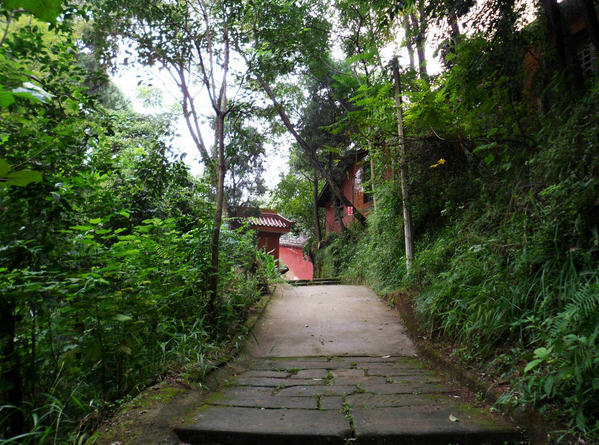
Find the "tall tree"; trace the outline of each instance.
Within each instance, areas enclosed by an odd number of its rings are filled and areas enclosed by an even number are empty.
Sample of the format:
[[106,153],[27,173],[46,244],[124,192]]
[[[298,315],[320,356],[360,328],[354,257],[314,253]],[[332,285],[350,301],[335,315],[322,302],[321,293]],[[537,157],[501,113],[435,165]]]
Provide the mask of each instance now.
[[[350,92],[334,79],[334,75],[330,72],[325,72],[319,77],[309,77],[305,80],[308,100],[302,111],[300,122],[300,136],[306,140],[310,145],[316,148],[319,161],[332,175],[335,180],[341,183],[341,178],[345,176],[346,170],[340,171],[336,168],[350,149],[351,143],[348,131],[331,131],[330,127],[346,117],[348,112],[352,107]],[[311,180],[314,186],[313,212],[315,216],[315,223],[318,223],[318,208],[317,197],[319,190],[318,186],[319,174],[318,170],[311,165],[302,165],[307,175],[313,171]],[[334,71],[339,71],[344,67],[330,60],[329,64]],[[336,208],[337,215],[341,228],[346,230],[342,220],[342,213]],[[319,228],[317,228],[317,239],[322,240],[318,236]]]
[[[174,3],[158,0],[147,2],[105,0],[99,5],[96,16],[98,30],[125,36],[136,43],[140,59],[144,64],[151,65],[157,64],[168,72],[179,90],[183,112],[189,133],[211,177],[216,190],[216,208],[212,232],[211,265],[209,314],[215,314],[215,307],[219,292],[219,242],[225,198],[224,191],[226,168],[225,126],[227,117],[232,108],[227,97],[231,75],[231,34],[240,5],[226,0],[185,0]],[[214,144],[211,150],[206,141],[202,127],[202,114],[205,110],[201,99],[207,100],[212,110]]]
[[312,205],[313,213],[314,223],[317,246],[319,248],[322,241],[322,235],[320,222],[318,202],[319,192],[319,187],[318,172],[315,167],[313,170],[313,180],[312,178],[313,186],[313,207]]
[[418,61],[418,70],[420,77],[425,80],[428,80],[428,75],[426,63],[425,47],[426,41],[426,18],[424,14],[424,6],[423,1],[419,1],[418,4],[413,7],[409,14],[410,20],[414,35],[414,39]]
[[402,25],[404,30],[405,36],[405,40],[404,45],[407,49],[409,58],[409,62],[411,69],[415,69],[414,39],[412,33],[412,26],[411,26],[409,14],[402,14]]
[[[296,223],[293,229],[310,235],[312,239],[319,241],[320,221],[321,217],[320,212],[314,214],[314,175],[306,173],[305,169],[295,168],[296,160],[303,164],[305,163],[305,156],[301,150],[294,149],[291,154],[290,161],[290,170],[286,175],[281,175],[280,180],[273,192],[271,203],[273,207],[283,214],[293,219]],[[314,218],[318,219],[317,223]]]
[[[266,80],[260,78],[260,82],[263,88],[272,102],[285,126],[296,140],[298,144],[305,152],[313,166],[328,182],[336,198],[347,207],[353,207],[353,203],[345,196],[329,171],[325,169],[318,159],[316,148],[308,144],[298,133],[295,126],[291,121],[286,111],[279,102],[274,94],[272,89]],[[356,218],[361,224],[365,224],[365,217],[359,212],[355,213]]]
[[263,177],[264,169],[264,161],[266,137],[256,128],[248,124],[243,120],[243,116],[236,116],[232,114],[225,136],[226,142],[226,159],[227,171],[225,185],[225,192],[228,210],[231,215],[235,214],[240,207],[255,206],[256,200],[262,196],[266,190]]
[[597,15],[597,11],[593,0],[579,0],[579,3],[582,3],[582,8],[583,14],[591,42],[593,43],[595,54],[599,56],[599,21]]
[[[284,125],[304,152],[312,165],[329,184],[336,198],[346,206],[350,207],[354,204],[345,196],[331,174],[319,161],[317,148],[308,143],[299,133],[297,125],[293,123],[286,108],[276,95],[276,81],[292,75],[297,75],[300,67],[313,74],[326,69],[323,56],[328,54],[328,30],[331,25],[322,18],[326,9],[322,4],[316,1],[288,2],[283,3],[272,0],[265,0],[247,5],[244,15],[245,25],[243,32],[238,37],[237,46],[257,84],[266,94]],[[365,217],[357,211],[355,217],[361,224],[365,224]]]
[[569,47],[569,31],[563,19],[557,0],[542,0],[542,6],[545,14],[547,29],[547,33],[549,40],[553,43],[560,68],[566,72],[569,78],[569,81],[580,86],[579,74],[574,66],[575,62],[572,58],[576,56],[571,53],[572,48]]
[[[60,1],[51,0],[45,3],[37,2],[22,3],[5,1],[0,4],[0,119],[0,228],[2,290],[0,294],[0,398],[4,404],[0,432],[4,439],[24,433],[26,419],[22,407],[26,391],[35,392],[35,382],[26,382],[26,375],[35,378],[35,364],[25,358],[19,345],[19,335],[25,343],[33,340],[32,330],[23,334],[19,332],[19,322],[23,313],[36,310],[36,297],[16,270],[29,270],[35,273],[49,264],[44,248],[53,242],[51,236],[57,228],[60,215],[47,200],[52,184],[43,181],[43,174],[53,174],[60,169],[66,175],[77,165],[82,163],[87,137],[84,116],[91,108],[91,103],[78,85],[83,79],[74,62],[75,44],[67,35],[72,23],[66,19],[57,24],[57,18],[62,11]],[[53,31],[48,30],[48,23],[52,24]]]

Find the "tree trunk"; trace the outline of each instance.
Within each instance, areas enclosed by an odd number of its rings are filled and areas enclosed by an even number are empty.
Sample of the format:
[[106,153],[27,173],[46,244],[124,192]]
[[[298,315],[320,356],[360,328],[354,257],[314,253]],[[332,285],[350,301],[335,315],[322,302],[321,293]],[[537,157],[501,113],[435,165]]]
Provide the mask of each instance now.
[[224,133],[225,113],[221,111],[217,113],[215,134],[217,139],[216,155],[217,181],[217,187],[216,210],[213,224],[211,244],[211,265],[210,288],[210,297],[208,305],[208,318],[214,327],[216,311],[216,304],[218,296],[219,274],[219,245],[222,220],[224,195],[224,183],[225,171],[224,153],[225,149],[224,142]]
[[581,0],[584,11],[583,17],[584,16],[588,34],[592,43],[594,47],[595,54],[599,54],[599,21],[597,17],[597,12],[593,0]]
[[[2,357],[2,362],[0,365],[0,376],[4,387],[2,390],[2,399],[5,404],[20,407],[22,406],[22,383],[21,368],[18,354],[15,350],[14,339],[15,341],[15,306],[13,301],[5,301],[7,297],[3,297],[3,306],[0,312],[0,353]],[[24,433],[24,417],[22,412],[17,409],[8,409],[6,416],[4,429],[5,437],[12,437]]]
[[406,47],[408,52],[409,58],[410,67],[415,70],[415,57],[413,43],[412,32],[408,16],[406,15],[402,21],[402,22],[406,36],[405,40]]
[[584,82],[580,68],[576,58],[576,54],[572,45],[569,31],[563,22],[559,5],[556,0],[542,0],[542,4],[547,18],[547,33],[554,45],[560,67],[566,74],[569,84],[575,89],[580,90],[584,88]]
[[319,190],[318,177],[318,173],[316,167],[314,167],[313,190],[313,212],[315,225],[315,229],[317,241],[317,247],[320,248],[320,244],[322,240],[322,236],[319,217],[318,213],[318,196]]
[[338,221],[342,232],[346,231],[346,227],[343,221],[343,215],[339,207],[339,205],[338,207],[334,201],[333,204],[333,205],[336,217]]
[[400,180],[402,195],[402,199],[404,223],[404,235],[406,258],[406,268],[408,273],[412,271],[414,256],[414,248],[412,230],[412,222],[409,199],[409,194],[407,184],[407,168],[405,142],[405,138],[403,128],[401,89],[399,67],[398,58],[394,56],[393,63],[393,71],[395,83],[395,102],[397,110],[397,123],[400,153]]
[[370,170],[371,176],[370,174],[371,182],[371,188],[373,204],[375,212],[376,212],[377,208],[377,203],[375,189],[375,172],[374,161],[372,155],[372,145],[373,145],[371,140],[369,140],[369,151],[371,154],[369,157]]
[[[175,69],[177,76],[172,78],[177,82],[183,97],[182,105],[183,113],[189,133],[195,145],[199,152],[206,167],[209,168],[212,160],[205,146],[198,120],[199,117],[195,107],[195,103],[193,97],[190,92],[185,75],[185,71],[184,67],[176,64]],[[168,64],[166,63],[164,65],[168,70]]]
[[[275,107],[281,119],[288,130],[292,134],[309,158],[312,164],[325,179],[329,184],[335,196],[342,203],[347,207],[352,206],[353,208],[353,203],[344,195],[330,174],[319,162],[315,151],[297,132],[294,126],[291,122],[285,111],[276,98],[269,85],[262,77],[258,76],[258,80]],[[360,213],[356,211],[354,214],[355,218],[364,226],[366,222],[365,217]]]
[[459,42],[460,36],[460,32],[457,18],[456,13],[452,9],[448,9],[447,14],[447,19],[451,32],[451,38],[453,42],[453,47]]
[[[223,41],[224,47],[218,58],[222,57],[222,79],[217,93],[216,83],[214,79],[214,72],[212,68],[210,77],[206,73],[204,62],[200,63],[203,73],[205,86],[209,94],[216,117],[215,128],[215,138],[214,159],[216,170],[216,182],[217,186],[216,209],[212,231],[211,248],[211,262],[210,293],[208,305],[208,319],[215,327],[217,300],[219,296],[219,245],[223,211],[224,207],[224,186],[226,170],[225,159],[225,119],[228,112],[227,107],[227,80],[230,58],[230,47],[228,26],[224,25],[223,31]],[[210,66],[212,66],[215,52],[212,46],[212,36],[207,34],[208,51],[210,56]],[[205,20],[208,25],[210,20],[204,9]]]
[[410,17],[414,31],[416,32],[415,40],[415,44],[418,58],[418,71],[421,79],[428,80],[428,75],[426,65],[425,46],[424,25],[422,21],[422,17],[418,18],[412,11]]
[[565,37],[559,5],[556,0],[542,0],[542,2],[547,21],[547,32],[552,39],[554,44],[561,69],[567,69],[567,61]]

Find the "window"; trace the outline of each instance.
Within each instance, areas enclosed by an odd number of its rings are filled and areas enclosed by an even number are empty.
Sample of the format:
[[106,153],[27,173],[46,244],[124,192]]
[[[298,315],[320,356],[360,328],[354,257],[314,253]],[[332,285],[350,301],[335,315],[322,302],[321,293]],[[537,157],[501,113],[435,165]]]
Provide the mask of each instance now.
[[585,79],[593,76],[597,74],[597,63],[595,49],[590,39],[590,37],[586,29],[579,32],[573,36],[574,43],[576,50],[576,55],[581,69],[581,73]]
[[595,54],[594,47],[590,41],[588,41],[577,50],[577,55],[580,65],[583,77],[587,78],[593,76],[596,71],[596,67]]

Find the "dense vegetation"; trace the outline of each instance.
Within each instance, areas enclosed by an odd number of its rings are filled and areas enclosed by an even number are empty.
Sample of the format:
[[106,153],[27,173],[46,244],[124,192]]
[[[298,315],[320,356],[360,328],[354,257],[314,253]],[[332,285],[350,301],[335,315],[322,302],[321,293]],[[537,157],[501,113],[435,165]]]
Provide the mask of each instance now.
[[[513,388],[501,401],[506,404],[547,409],[589,440],[597,435],[597,419],[599,307],[597,207],[597,166],[598,91],[590,91],[588,96],[567,111],[553,110],[545,116],[537,134],[539,146],[515,153],[507,145],[492,152],[505,160],[487,164],[482,154],[474,154],[475,172],[464,170],[457,164],[455,147],[445,145],[434,150],[435,141],[428,146],[428,156],[419,162],[424,174],[413,184],[416,240],[416,262],[412,274],[407,274],[403,262],[401,204],[396,186],[385,183],[379,193],[379,210],[370,216],[366,230],[355,226],[341,235],[331,235],[329,246],[319,253],[324,275],[342,274],[357,282],[368,282],[383,293],[396,289],[408,289],[414,296],[415,309],[421,315],[423,335],[451,342],[454,354],[495,381],[508,382]],[[447,162],[433,173],[424,171],[436,158]],[[422,191],[427,199],[419,198]]]
[[[71,20],[55,23],[53,13],[43,6],[31,8],[37,18],[22,10],[2,10],[8,26],[0,48],[0,330],[1,364],[0,443],[83,443],[106,413],[168,372],[183,373],[191,382],[201,379],[215,357],[234,348],[244,334],[240,327],[247,310],[260,296],[275,270],[272,258],[256,251],[254,234],[221,229],[218,301],[210,314],[207,309],[210,300],[211,238],[215,208],[214,192],[209,179],[194,179],[180,155],[174,153],[172,115],[138,115],[106,78],[88,53],[82,52]],[[65,7],[64,18],[84,12]]]
[[[356,149],[367,150],[376,173],[365,189],[374,185],[376,205],[370,208],[367,226],[355,222],[340,234],[332,233],[321,242],[321,250],[312,247],[322,276],[343,275],[357,283],[368,283],[383,293],[400,289],[412,294],[416,311],[421,315],[423,335],[452,345],[453,355],[494,381],[507,383],[511,389],[500,400],[508,406],[534,407],[563,422],[561,430],[591,443],[599,439],[599,189],[599,88],[594,74],[581,81],[570,64],[561,65],[559,51],[546,36],[552,18],[539,9],[536,21],[525,26],[516,25],[524,16],[512,2],[495,2],[483,13],[468,9],[473,5],[457,2],[454,14],[479,18],[475,32],[455,38],[449,17],[449,38],[442,47],[444,66],[440,74],[432,76],[414,64],[403,72],[404,123],[410,211],[415,239],[415,261],[411,270],[406,270],[399,145],[391,68],[375,64],[381,39],[368,40],[368,26],[361,27],[362,46],[352,46],[355,75],[336,73],[326,91],[344,101],[349,87],[353,89],[352,105],[333,118],[320,107],[323,136],[331,147],[322,161],[334,150],[337,164]],[[311,179],[292,171],[280,185],[276,196],[279,208],[292,213],[316,234],[311,208]],[[438,13],[438,2],[416,2],[414,13],[432,23],[451,9]],[[310,123],[315,106],[309,101],[302,116]],[[564,17],[572,17],[572,1],[561,7]],[[336,143],[342,131],[350,137],[343,146]],[[524,63],[533,51],[538,65]],[[291,195],[288,190],[293,183],[304,184]],[[373,4],[370,11],[385,12]]]
[[[29,1],[2,0],[0,43],[0,369],[0,443],[81,443],[110,408],[171,370],[199,379],[211,357],[239,341],[239,324],[276,269],[271,257],[255,251],[253,234],[229,230],[226,217],[261,197],[264,145],[287,132],[294,140],[289,170],[272,196],[273,204],[313,237],[308,249],[322,275],[344,275],[382,290],[409,289],[428,336],[448,342],[466,363],[484,363],[486,373],[511,385],[503,403],[538,408],[561,420],[569,432],[589,442],[599,437],[599,255],[599,130],[597,66],[581,65],[566,23],[581,16],[595,57],[599,46],[599,27],[594,0],[523,2],[513,0],[293,1],[176,0]],[[159,67],[171,77],[181,108],[159,115],[139,115],[106,78],[123,53],[140,64]],[[315,204],[325,182],[337,208],[337,219],[351,203],[338,187],[358,152],[363,165],[362,188],[374,201],[367,217],[356,211],[354,224],[325,237],[322,211]],[[192,177],[174,141],[174,121],[182,117],[205,170],[201,179]],[[389,51],[402,52],[402,67],[394,77]],[[430,46],[435,47],[441,69],[431,71]],[[414,238],[404,244],[405,227],[412,226]],[[404,248],[415,244],[413,261]]]

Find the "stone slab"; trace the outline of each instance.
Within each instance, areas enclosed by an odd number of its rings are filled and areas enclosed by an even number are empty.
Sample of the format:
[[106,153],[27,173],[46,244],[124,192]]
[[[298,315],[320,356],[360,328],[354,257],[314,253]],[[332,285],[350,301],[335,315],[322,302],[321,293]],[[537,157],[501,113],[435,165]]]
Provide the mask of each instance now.
[[294,379],[310,378],[311,379],[316,378],[325,379],[328,375],[328,370],[320,368],[318,369],[306,369],[300,370],[295,374],[290,377]]
[[409,356],[398,356],[386,355],[382,356],[372,355],[361,356],[357,355],[349,355],[345,356],[334,357],[335,359],[343,362],[352,363],[378,363],[382,364],[405,363],[418,363],[418,361],[415,357]]
[[229,387],[221,391],[211,393],[206,399],[207,404],[213,403],[220,400],[224,398],[239,397],[249,398],[254,397],[264,397],[268,396],[273,395],[274,391],[272,388],[241,387],[240,387]]
[[331,372],[334,378],[347,377],[362,377],[365,375],[363,369],[338,369],[331,371]]
[[[436,375],[425,370],[415,356],[415,350],[396,314],[380,301],[369,289],[357,286],[332,286],[307,289],[280,288],[254,330],[234,376],[220,392],[212,395],[198,411],[192,423],[178,427],[177,432],[184,443],[208,445],[208,443],[249,445],[284,444],[428,444],[449,445],[516,443],[519,435],[501,420],[474,408],[462,408],[448,393],[452,392]],[[347,410],[353,417],[353,423],[345,416]],[[450,414],[458,418],[459,422],[450,421]]]
[[402,407],[417,406],[436,406],[449,405],[452,401],[443,395],[424,394],[420,395],[408,394],[380,394],[359,393],[346,396],[346,401],[351,407],[360,408]]
[[345,439],[351,436],[351,430],[349,424],[342,413],[330,410],[302,410],[264,409],[229,407],[206,407],[193,419],[194,423],[184,424],[174,429],[182,441],[190,443],[214,443],[244,445],[249,444],[316,444],[343,444]]
[[365,369],[368,375],[396,376],[413,376],[430,375],[430,371],[419,368],[402,366],[375,365],[377,366],[366,366]]
[[206,401],[207,405],[224,406],[253,407],[260,408],[282,408],[305,409],[317,409],[317,397],[289,397],[276,395],[271,391],[265,391],[260,388],[242,387],[233,389],[211,395]]
[[[401,443],[412,444],[443,445],[459,443],[461,445],[475,444],[480,445],[485,444],[489,445],[494,444],[515,443],[521,439],[520,433],[498,418],[486,415],[481,412],[476,414],[467,414],[457,409],[448,408],[443,406],[423,407],[412,407],[401,408],[354,408],[352,412],[358,444],[382,444]],[[456,417],[460,421],[454,422],[449,419],[450,414]]]
[[356,391],[356,386],[321,385],[323,386],[295,386],[282,389],[278,392],[279,395],[288,396],[314,396],[318,395],[325,396],[343,396]]
[[253,370],[276,371],[284,372],[316,369],[339,370],[345,369],[349,370],[370,369],[384,369],[392,372],[405,373],[410,374],[427,371],[417,365],[419,363],[414,358],[402,357],[391,357],[387,358],[356,356],[339,357],[271,357],[263,359],[252,360],[249,365]]
[[386,378],[382,376],[367,376],[361,375],[363,376],[343,377],[339,377],[334,379],[334,385],[351,385],[380,384],[386,384]]
[[255,334],[248,341],[246,352],[255,357],[290,357],[343,355],[366,356],[416,356],[416,350],[394,311],[384,304],[372,290],[366,287],[337,285],[339,286],[290,288],[278,292],[272,297],[264,315],[256,325]]
[[323,385],[323,379],[316,379],[308,378],[310,379],[287,378],[269,378],[251,377],[239,376],[231,383],[238,386],[270,387],[283,387],[303,385],[303,386],[314,385]]
[[438,385],[415,382],[410,382],[406,383],[386,383],[384,384],[368,383],[361,385],[363,392],[378,394],[417,394],[440,393],[451,393],[452,391],[445,387]]
[[324,356],[321,361],[312,357],[305,359],[300,358],[276,360],[267,360],[255,362],[251,365],[253,369],[266,370],[294,371],[316,369],[330,370],[347,368],[348,367],[347,363],[337,360],[328,360]]
[[342,410],[344,400],[343,397],[337,396],[324,396],[320,398],[320,409],[327,410],[332,410],[330,409],[338,410]]
[[411,375],[386,375],[385,377],[381,376],[371,376],[369,373],[369,377],[374,379],[377,378],[381,378],[385,380],[387,377],[393,380],[394,383],[399,384],[427,383],[434,384],[439,384],[444,382],[440,377],[435,376],[431,374]]
[[246,378],[250,377],[255,378],[286,378],[290,376],[290,373],[285,371],[280,371],[261,369],[253,369],[240,374],[239,376]]

